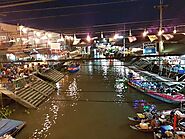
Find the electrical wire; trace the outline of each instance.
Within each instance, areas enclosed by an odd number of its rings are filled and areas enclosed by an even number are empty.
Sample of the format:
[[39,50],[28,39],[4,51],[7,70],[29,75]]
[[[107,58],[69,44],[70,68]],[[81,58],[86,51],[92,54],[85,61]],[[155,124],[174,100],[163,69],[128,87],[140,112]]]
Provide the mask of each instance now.
[[44,3],[54,1],[52,0],[39,0],[35,1],[31,1],[19,3],[16,3],[4,5],[0,5],[0,8],[8,8],[20,6],[30,5],[33,4]]
[[[115,29],[115,27],[115,26],[128,25],[132,25],[132,26],[137,24],[150,23],[158,22],[160,20],[147,20],[149,21],[144,21],[126,22],[119,23],[103,24],[95,25],[83,27],[65,28],[61,28],[57,27],[53,28],[48,28],[44,30],[49,31],[55,31],[59,32],[61,30],[60,32],[62,32],[65,34],[65,32],[69,32],[67,31],[72,30],[73,33],[66,33],[66,35],[70,35],[75,33],[76,34],[78,35],[87,34],[86,30],[92,28],[100,28],[101,30],[105,30],[102,32],[106,33],[121,32],[125,31],[129,31],[129,29]],[[73,16],[80,15],[95,14],[95,12],[91,12],[87,13],[83,13],[69,14],[65,14],[53,16],[46,16],[31,18],[26,18],[14,19],[6,20],[6,22],[11,21],[32,20],[38,20],[52,18],[60,17]],[[132,31],[136,31],[143,30],[147,28],[150,29],[150,28],[155,29],[159,28],[157,27],[148,27],[144,26],[146,27],[132,28]],[[164,21],[172,21],[178,19],[176,18],[173,18],[169,19],[164,19]],[[110,30],[110,28],[109,29],[108,31],[106,31],[105,27],[110,27],[114,28],[114,29]],[[182,25],[174,25],[177,27],[184,27],[185,25],[181,24]],[[102,31],[92,31],[95,33],[99,33]],[[172,28],[175,26],[168,26],[168,28]],[[81,30],[80,32],[76,30]],[[162,27],[165,28],[165,26]]]
[[138,0],[122,0],[120,1],[107,2],[101,3],[97,3],[85,4],[77,5],[63,6],[56,7],[46,8],[33,9],[27,10],[18,10],[14,11],[2,12],[1,13],[7,14],[12,13],[27,12],[33,12],[37,11],[36,12],[40,11],[44,11],[45,12],[47,10],[54,10],[63,9],[76,8],[80,8],[94,6],[110,5],[114,4],[118,4],[127,2],[131,2],[140,1]]
[[[23,10],[12,11],[4,12],[0,12],[2,13],[23,12],[28,12],[41,11],[50,10],[71,8],[78,8],[92,6],[106,5],[113,4],[121,3],[126,2],[130,2],[137,1],[139,0],[124,0],[120,1],[112,2],[98,3],[88,4],[80,5],[76,5],[60,7],[45,8],[39,9]],[[160,20],[152,20],[150,21],[140,21],[132,22],[116,23],[107,24],[99,25],[95,25],[86,27],[82,27],[66,28],[62,28],[60,29],[67,30],[71,30],[75,29],[76,30],[78,28],[82,28],[86,29],[91,28],[95,28],[108,27],[112,26],[127,25],[132,25],[142,23],[146,23],[158,21]],[[8,21],[15,21],[32,20],[37,20],[51,18],[61,17],[72,16],[80,15],[95,14],[99,12],[90,12],[88,13],[83,13],[67,14],[52,16],[45,16],[29,18],[23,18],[17,19],[5,20]],[[171,19],[165,19],[162,21],[172,21],[177,19],[178,18],[175,18]],[[59,29],[60,28],[54,28],[52,29],[46,29],[49,30],[55,30],[55,31]],[[135,29],[131,29],[134,30],[142,30],[146,28],[145,26],[145,28]],[[115,32],[113,31],[108,31],[111,32]],[[38,0],[37,2],[39,2]],[[1,9],[1,5],[0,7]],[[176,27],[178,27],[177,25]],[[79,32],[78,34],[80,34]]]
[[82,12],[82,13],[67,14],[56,15],[50,16],[44,16],[36,17],[22,18],[13,19],[7,20],[5,21],[20,21],[27,20],[25,21],[30,20],[38,20],[52,18],[63,17],[74,16],[81,15],[85,15],[94,14],[98,12],[85,12],[87,13]]
[[0,5],[11,4],[21,2],[31,1],[29,0],[10,0],[12,1],[1,2]]

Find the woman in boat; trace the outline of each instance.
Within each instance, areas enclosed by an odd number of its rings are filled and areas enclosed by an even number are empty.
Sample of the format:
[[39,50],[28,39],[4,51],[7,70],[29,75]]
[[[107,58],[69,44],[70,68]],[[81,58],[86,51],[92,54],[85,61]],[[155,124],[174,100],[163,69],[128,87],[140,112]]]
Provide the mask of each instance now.
[[147,123],[141,122],[139,125],[141,129],[146,130],[150,129],[149,128],[149,124]]
[[156,129],[160,127],[160,122],[158,117],[157,116],[153,116],[155,117],[151,120],[151,125],[153,129],[156,128]]
[[176,133],[175,138],[176,139],[185,139],[185,135],[181,134],[177,135]]

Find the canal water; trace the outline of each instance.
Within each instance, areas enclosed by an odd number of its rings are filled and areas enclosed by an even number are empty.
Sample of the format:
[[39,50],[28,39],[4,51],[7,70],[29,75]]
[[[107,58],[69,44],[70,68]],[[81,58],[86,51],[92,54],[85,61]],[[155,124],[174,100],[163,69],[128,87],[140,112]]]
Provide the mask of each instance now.
[[26,125],[20,133],[16,137],[16,139],[134,139],[138,138],[143,139],[153,139],[153,134],[143,133],[130,129],[129,125],[135,123],[128,121],[128,116],[133,116],[136,112],[141,110],[142,106],[134,104],[134,100],[145,102],[144,101],[152,103],[156,105],[158,109],[170,109],[171,106],[160,102],[146,96],[132,88],[128,87],[124,84],[115,80],[122,79],[125,73],[123,63],[117,60],[98,60],[96,61],[82,62],[80,71],[76,73],[67,75],[57,84],[58,90],[52,94],[50,98],[40,105],[37,110],[26,109],[16,103],[14,106],[15,111],[10,117],[14,119],[26,121]]

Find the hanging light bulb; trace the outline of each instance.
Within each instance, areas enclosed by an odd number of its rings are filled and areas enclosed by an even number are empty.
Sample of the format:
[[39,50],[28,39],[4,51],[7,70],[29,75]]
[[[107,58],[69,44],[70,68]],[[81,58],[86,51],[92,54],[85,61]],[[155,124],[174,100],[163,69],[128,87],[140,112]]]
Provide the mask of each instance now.
[[68,40],[71,38],[67,35],[65,35],[65,39]]
[[176,27],[174,27],[173,33],[176,34],[177,32]]
[[101,38],[104,38],[103,32],[101,32]]
[[47,33],[48,38],[51,38],[52,36],[52,34],[51,33]]
[[63,41],[64,43],[64,38],[62,34],[61,34],[60,38],[62,42]]
[[89,33],[86,38],[86,39],[89,43],[91,40],[91,36],[90,38]]
[[149,31],[145,29],[143,33],[143,37],[146,37],[149,32],[147,32]]
[[35,39],[35,43],[38,44],[40,43],[40,39],[36,38]]
[[129,32],[129,36],[132,36],[132,33],[130,28]]
[[74,34],[74,38],[73,36],[74,40],[78,39],[76,37],[76,34]]
[[116,33],[114,36],[114,39],[118,39],[119,36],[120,35]]
[[57,42],[64,42],[64,39],[62,34],[61,33],[59,40],[58,38]]
[[20,25],[19,28],[22,32],[22,29],[25,27],[22,25]]
[[28,30],[27,28],[23,27],[22,30],[22,32],[26,34]]
[[36,32],[36,36],[39,37],[41,36],[41,32]]
[[161,36],[164,32],[164,30],[159,30],[158,35],[159,36]]

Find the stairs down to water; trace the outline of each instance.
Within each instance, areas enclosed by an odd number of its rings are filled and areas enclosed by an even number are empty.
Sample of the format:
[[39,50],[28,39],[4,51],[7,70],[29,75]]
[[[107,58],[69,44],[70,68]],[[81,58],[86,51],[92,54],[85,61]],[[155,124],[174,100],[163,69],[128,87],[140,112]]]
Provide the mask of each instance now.
[[37,80],[32,82],[32,83],[23,88],[21,88],[17,90],[14,92],[9,91],[5,88],[4,87],[0,87],[0,92],[1,92],[17,102],[22,105],[28,108],[36,108],[50,95],[55,91],[55,87],[47,82],[46,82],[39,78],[37,78]]
[[173,89],[176,93],[177,92],[181,91],[184,87],[185,89],[185,84],[180,84],[176,85]]
[[40,77],[41,76],[47,79],[56,83],[57,82],[61,80],[64,76],[65,75],[60,72],[54,69],[49,69],[44,72],[40,73],[38,73]]

